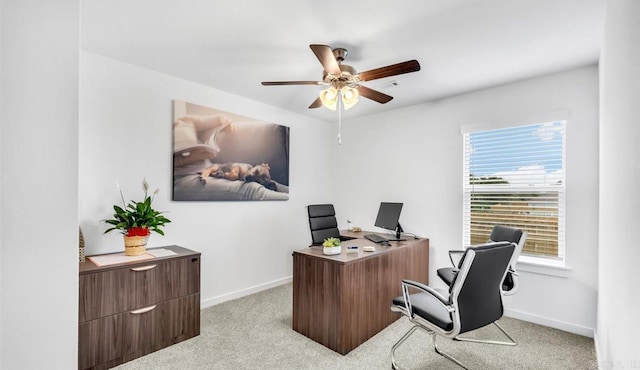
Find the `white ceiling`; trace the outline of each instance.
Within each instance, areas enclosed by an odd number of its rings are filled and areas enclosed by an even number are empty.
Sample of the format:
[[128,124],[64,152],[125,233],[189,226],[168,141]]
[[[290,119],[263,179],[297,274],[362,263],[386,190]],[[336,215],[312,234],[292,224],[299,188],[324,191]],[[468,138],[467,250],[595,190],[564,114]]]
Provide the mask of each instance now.
[[[343,119],[376,113],[598,62],[603,26],[604,0],[349,0],[331,2],[300,0],[145,0],[82,0],[81,46],[85,50],[192,81],[321,120],[336,121],[336,112],[323,108],[308,110],[322,86],[261,86],[260,81],[297,80],[322,80],[322,67],[308,46],[313,43],[347,48],[349,53],[344,63],[363,71],[417,58],[422,68],[419,72],[372,81],[364,84],[394,97],[392,101],[383,105],[364,98],[352,109],[343,113]],[[399,86],[388,87],[394,80]]]

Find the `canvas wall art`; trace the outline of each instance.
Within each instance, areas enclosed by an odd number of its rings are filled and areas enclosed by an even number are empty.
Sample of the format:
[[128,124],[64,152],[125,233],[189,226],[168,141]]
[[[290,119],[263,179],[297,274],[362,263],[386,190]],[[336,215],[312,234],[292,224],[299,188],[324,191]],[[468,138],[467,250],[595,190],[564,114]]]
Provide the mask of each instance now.
[[288,127],[186,102],[174,100],[173,105],[173,201],[237,201],[288,200],[289,196],[289,131]]

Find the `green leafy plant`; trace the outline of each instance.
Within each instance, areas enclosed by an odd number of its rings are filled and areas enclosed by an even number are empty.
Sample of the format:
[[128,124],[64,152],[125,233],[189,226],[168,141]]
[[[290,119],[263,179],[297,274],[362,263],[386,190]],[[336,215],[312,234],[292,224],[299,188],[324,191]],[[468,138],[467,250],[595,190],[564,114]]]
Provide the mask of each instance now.
[[324,240],[323,245],[325,247],[333,247],[340,246],[341,244],[340,239],[333,237],[331,237]]
[[153,198],[159,192],[159,188],[155,190],[152,196],[148,195],[149,186],[145,178],[143,179],[144,201],[131,201],[127,204],[124,199],[121,188],[119,188],[123,206],[113,205],[114,211],[113,218],[104,220],[108,224],[113,226],[109,228],[103,233],[107,233],[114,230],[118,230],[123,234],[127,236],[148,236],[152,231],[164,236],[164,232],[161,229],[166,223],[172,222],[163,215],[163,211],[155,211],[152,206]]

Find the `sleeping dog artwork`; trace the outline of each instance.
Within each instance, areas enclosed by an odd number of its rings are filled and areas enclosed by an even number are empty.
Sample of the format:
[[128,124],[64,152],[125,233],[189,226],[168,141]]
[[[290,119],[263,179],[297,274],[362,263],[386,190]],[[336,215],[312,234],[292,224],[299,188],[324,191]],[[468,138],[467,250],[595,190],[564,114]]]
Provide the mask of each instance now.
[[173,201],[285,201],[289,199],[289,127],[179,100],[173,100]]
[[277,191],[277,185],[271,178],[269,165],[266,162],[255,166],[245,163],[215,163],[202,171],[200,175],[200,182],[206,184],[208,177],[221,178],[233,181],[238,180],[248,182],[255,182],[262,185],[266,188],[272,190]]

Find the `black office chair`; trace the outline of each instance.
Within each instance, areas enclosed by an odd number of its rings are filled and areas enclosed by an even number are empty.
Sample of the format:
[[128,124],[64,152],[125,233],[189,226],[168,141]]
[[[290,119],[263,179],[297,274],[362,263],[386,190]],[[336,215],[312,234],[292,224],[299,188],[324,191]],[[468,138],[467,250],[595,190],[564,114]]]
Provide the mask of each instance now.
[[[463,254],[459,272],[455,277],[449,291],[439,291],[415,281],[403,280],[402,285],[403,295],[392,300],[391,310],[405,315],[415,325],[391,348],[392,369],[398,369],[395,358],[395,351],[416,329],[421,329],[432,335],[435,352],[466,369],[462,363],[438,347],[436,341],[436,335],[454,339],[463,333],[489,325],[503,316],[503,307],[501,286],[516,246],[514,243],[503,242],[484,244],[468,248]],[[410,289],[418,289],[419,293],[409,294]]]
[[325,239],[332,237],[340,238],[340,233],[337,225],[337,221],[335,215],[335,210],[332,204],[319,204],[317,205],[308,205],[309,222],[312,239],[312,245],[321,245]]
[[[516,270],[516,264],[526,240],[528,234],[520,229],[497,225],[493,228],[489,238],[489,242],[501,242],[505,241],[514,243],[516,246],[513,256],[510,262],[508,271],[502,284],[502,291],[503,295],[514,295],[519,287],[518,274]],[[450,286],[458,273],[460,263],[454,262],[454,256],[463,254],[464,250],[450,250],[449,255],[452,265],[457,267],[447,267],[438,269],[437,274],[446,284]],[[510,340],[510,342],[473,339],[461,337],[455,339],[457,340],[493,344],[513,346],[518,344],[498,323],[494,323],[503,334]]]

